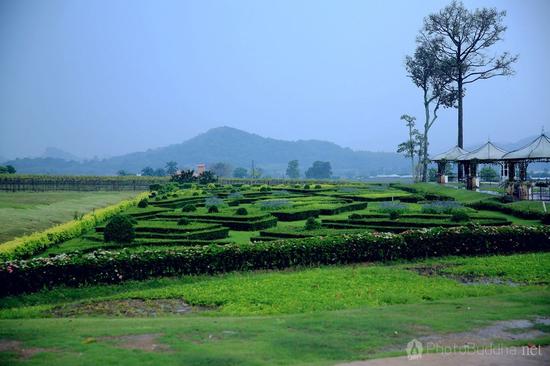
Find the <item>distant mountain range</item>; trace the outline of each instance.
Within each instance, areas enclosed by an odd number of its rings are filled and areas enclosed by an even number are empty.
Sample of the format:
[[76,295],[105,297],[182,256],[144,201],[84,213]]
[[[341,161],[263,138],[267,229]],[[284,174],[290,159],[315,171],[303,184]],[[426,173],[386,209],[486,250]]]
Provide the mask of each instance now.
[[54,148],[49,148],[43,157],[18,159],[9,161],[20,173],[80,175],[114,175],[120,170],[138,174],[146,165],[155,168],[164,167],[167,161],[176,161],[179,167],[192,168],[201,163],[212,164],[218,162],[226,162],[235,167],[244,167],[249,169],[253,160],[256,167],[261,168],[265,174],[274,177],[282,177],[290,160],[298,159],[302,173],[316,160],[331,162],[334,175],[348,178],[370,176],[382,174],[407,174],[409,170],[409,163],[403,156],[396,153],[383,152],[356,151],[326,141],[310,140],[287,141],[267,138],[230,127],[218,127],[181,143],[142,152],[136,152],[100,160],[79,160],[76,156]]

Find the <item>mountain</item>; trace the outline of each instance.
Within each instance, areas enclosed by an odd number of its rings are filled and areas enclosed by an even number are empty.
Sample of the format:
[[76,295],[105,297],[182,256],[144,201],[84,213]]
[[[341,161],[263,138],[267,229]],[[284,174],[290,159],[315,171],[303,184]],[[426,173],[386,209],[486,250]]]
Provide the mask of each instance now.
[[75,155],[60,149],[53,147],[47,147],[41,157],[43,158],[47,158],[60,159],[68,161],[80,161],[81,159]]
[[218,162],[226,162],[235,167],[249,168],[252,160],[267,174],[274,177],[280,177],[284,175],[288,161],[298,159],[302,173],[316,160],[330,161],[335,176],[354,177],[382,174],[407,174],[409,170],[409,162],[397,153],[356,151],[326,141],[310,140],[287,141],[267,138],[230,127],[218,127],[181,143],[142,152],[137,152],[105,159],[79,162],[52,158],[17,159],[10,162],[20,173],[30,173],[100,175],[111,175],[122,169],[135,174],[148,165],[154,168],[164,167],[167,161],[176,161],[179,167],[193,168],[198,163],[212,164]]

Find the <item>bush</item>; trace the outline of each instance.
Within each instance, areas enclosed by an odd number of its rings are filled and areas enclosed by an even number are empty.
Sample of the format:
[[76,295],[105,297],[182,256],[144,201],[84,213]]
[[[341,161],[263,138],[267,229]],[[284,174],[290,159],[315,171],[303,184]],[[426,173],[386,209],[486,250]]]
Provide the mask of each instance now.
[[181,210],[183,212],[193,212],[197,210],[196,206],[192,204],[187,204],[183,206]]
[[360,214],[354,213],[350,215],[349,218],[349,219],[353,220],[357,220],[362,219],[362,216]]
[[460,203],[453,201],[435,201],[428,204],[422,205],[422,212],[432,214],[450,214],[454,211],[463,207]]
[[550,228],[546,226],[533,227],[527,226],[515,226],[493,227],[462,226],[448,229],[437,228],[394,234],[363,233],[300,239],[292,239],[250,244],[236,244],[184,247],[167,251],[153,250],[138,252],[123,250],[117,252],[101,251],[85,254],[67,254],[49,258],[39,258],[0,263],[0,297],[59,285],[77,286],[82,284],[105,283],[116,283],[126,280],[141,280],[152,277],[181,274],[188,275],[267,269],[281,269],[293,266],[311,266],[380,261],[408,260],[417,258],[495,254],[506,254],[550,250]]
[[321,185],[317,184],[317,186],[316,184],[314,188],[316,189],[320,189],[323,187]]
[[149,190],[152,191],[157,191],[161,189],[161,185],[159,184],[152,184],[149,186]]
[[512,195],[509,195],[507,194],[503,196],[500,199],[500,201],[503,203],[510,203],[514,202],[514,199]]
[[219,211],[218,207],[216,206],[210,206],[208,209],[208,213],[218,213]]
[[394,213],[393,215],[397,214],[397,217],[407,211],[407,206],[403,204],[398,202],[388,201],[383,201],[385,202],[380,202],[378,210],[380,212],[389,213],[391,216],[393,212]]
[[393,210],[389,212],[389,216],[390,220],[394,220],[398,219],[401,215],[400,211],[396,210]]
[[465,210],[454,210],[452,213],[450,220],[454,222],[459,222],[468,221],[471,219],[470,218],[468,214]]
[[189,225],[190,221],[188,218],[180,218],[177,223],[177,225],[186,226],[184,225]]
[[148,206],[148,202],[147,198],[144,198],[140,200],[137,205],[140,208],[146,208]]
[[126,215],[119,214],[111,218],[105,227],[104,232],[104,241],[107,242],[128,243],[132,242],[135,237],[135,232],[134,225],[135,221],[130,217]]
[[550,225],[550,213],[547,213],[542,217],[541,222],[546,225]]
[[262,185],[259,189],[260,192],[266,192],[271,191],[271,188],[267,185]]
[[321,228],[321,223],[318,221],[313,217],[309,217],[306,221],[305,226],[305,230],[316,230]]
[[309,190],[310,189],[310,185],[309,184],[305,184],[303,187],[303,189]]
[[238,208],[235,212],[237,215],[241,215],[243,216],[248,215],[248,212],[246,208],[242,207]]
[[205,199],[205,207],[217,206],[221,206],[225,203],[224,202],[221,198],[213,196],[214,197],[209,197]]

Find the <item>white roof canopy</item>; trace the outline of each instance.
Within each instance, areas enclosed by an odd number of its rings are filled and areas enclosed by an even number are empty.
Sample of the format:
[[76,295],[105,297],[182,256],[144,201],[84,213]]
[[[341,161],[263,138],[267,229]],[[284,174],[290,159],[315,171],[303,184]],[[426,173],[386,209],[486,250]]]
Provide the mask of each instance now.
[[515,150],[506,154],[501,158],[504,160],[514,160],[537,159],[550,159],[550,139],[543,133],[537,138],[525,147]]
[[456,146],[443,153],[438,154],[432,157],[430,160],[435,161],[443,161],[441,160],[451,161],[456,160],[456,158],[469,152],[463,149],[458,146]]
[[503,156],[507,153],[505,150],[499,148],[490,142],[488,142],[476,150],[469,153],[459,156],[456,160],[461,161],[468,161],[472,160],[483,161],[490,161],[501,160]]

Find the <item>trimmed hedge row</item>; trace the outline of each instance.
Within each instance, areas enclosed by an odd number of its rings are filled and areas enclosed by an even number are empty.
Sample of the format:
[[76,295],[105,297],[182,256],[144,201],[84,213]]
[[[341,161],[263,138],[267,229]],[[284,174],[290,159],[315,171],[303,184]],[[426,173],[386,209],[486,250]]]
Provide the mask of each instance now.
[[541,212],[537,211],[528,210],[515,208],[514,206],[510,206],[493,199],[484,200],[468,204],[467,206],[479,210],[485,210],[496,211],[511,215],[519,218],[541,220],[544,218],[545,214]]
[[32,234],[11,240],[0,245],[0,261],[29,257],[43,251],[49,247],[79,236],[88,231],[113,216],[131,207],[136,206],[140,200],[147,197],[149,193],[142,193],[131,199],[125,200],[113,205],[100,209],[94,211],[85,215],[79,220],[74,220],[51,228],[41,232]]
[[226,227],[233,230],[242,231],[253,231],[265,229],[276,226],[277,222],[277,218],[273,216],[266,216],[265,218],[263,217],[255,221],[249,221],[227,220],[222,221],[211,219],[199,219],[195,221],[201,222],[208,223],[217,223]]
[[550,250],[550,227],[507,226],[503,227],[482,227],[420,230],[406,232],[402,234],[355,234],[318,238],[294,239],[248,244],[236,244],[181,248],[174,250],[133,252],[125,251],[116,252],[98,251],[83,255],[61,255],[51,258],[39,258],[0,263],[0,296],[39,290],[43,288],[59,285],[73,286],[96,283],[116,283],[125,280],[140,280],[157,276],[227,272],[241,270],[270,269],[280,269],[298,265],[338,264],[371,261],[382,261],[456,255],[504,254],[519,252]]
[[227,238],[229,234],[229,229],[225,227],[219,227],[211,229],[205,229],[201,231],[196,231],[176,233],[166,233],[146,231],[147,232],[136,232],[135,237],[139,239],[165,239],[180,240],[184,239],[189,240],[215,240],[220,239]]

